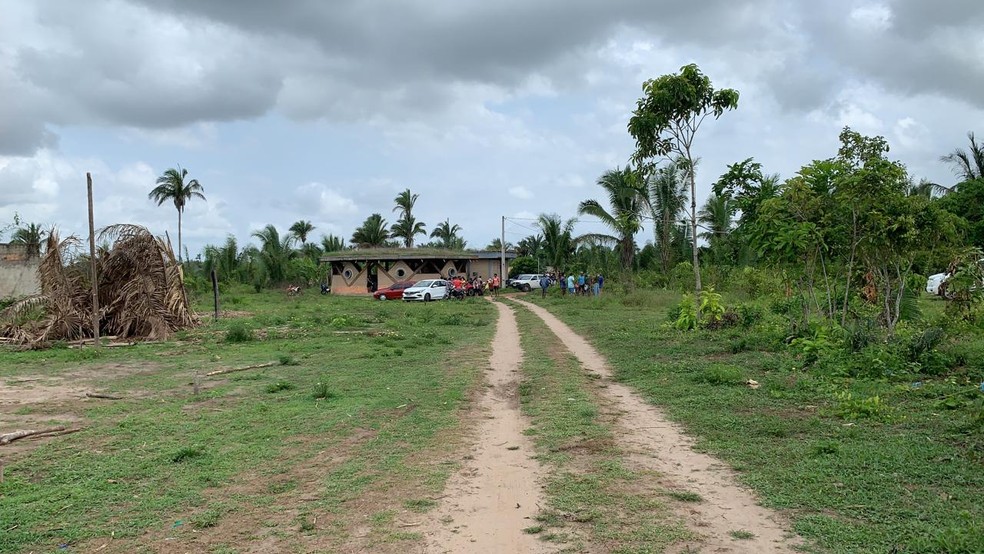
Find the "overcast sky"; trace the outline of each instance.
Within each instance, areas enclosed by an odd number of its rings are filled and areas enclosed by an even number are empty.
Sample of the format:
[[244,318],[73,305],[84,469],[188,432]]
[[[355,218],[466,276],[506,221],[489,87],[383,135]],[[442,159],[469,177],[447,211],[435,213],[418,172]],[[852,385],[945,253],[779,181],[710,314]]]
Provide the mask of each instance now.
[[[207,202],[191,201],[184,214],[184,241],[192,256],[231,233],[244,243],[252,232],[271,222],[282,231],[299,218],[314,222],[316,238],[330,232],[346,238],[373,211],[394,222],[393,197],[407,187],[420,195],[414,214],[431,229],[446,218],[461,226],[469,246],[481,248],[500,233],[500,216],[510,217],[505,238],[513,243],[534,232],[531,219],[544,212],[574,217],[579,201],[602,197],[594,181],[605,171],[627,163],[635,145],[625,129],[643,82],[695,61],[716,85],[740,90],[739,109],[704,127],[697,139],[699,203],[728,164],[751,156],[785,178],[810,161],[834,156],[841,127],[885,136],[912,176],[951,185],[955,178],[938,157],[967,143],[966,132],[984,133],[984,0],[823,0],[704,0],[697,2],[650,0],[394,0],[390,1],[146,0],[0,0],[0,228],[18,212],[23,220],[58,226],[64,234],[86,235],[85,171],[94,175],[96,226],[128,221],[176,236],[174,205],[157,206],[146,197],[161,171],[179,164],[204,185]],[[598,223],[584,222],[578,232],[600,231]],[[652,236],[648,225],[639,241]]]

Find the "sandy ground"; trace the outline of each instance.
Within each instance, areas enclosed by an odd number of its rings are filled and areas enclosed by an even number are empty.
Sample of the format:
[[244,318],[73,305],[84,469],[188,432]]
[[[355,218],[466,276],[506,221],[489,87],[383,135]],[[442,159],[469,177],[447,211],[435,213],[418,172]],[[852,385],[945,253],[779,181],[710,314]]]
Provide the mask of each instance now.
[[469,451],[462,469],[449,480],[444,498],[425,533],[428,553],[538,553],[555,551],[554,547],[522,531],[536,524],[533,518],[540,509],[542,502],[540,465],[533,458],[533,443],[522,433],[530,425],[520,413],[518,386],[520,379],[519,366],[523,355],[516,321],[511,308],[496,302],[499,315],[493,343],[485,393],[476,407],[478,419],[475,430],[475,443]]
[[[703,538],[699,543],[679,545],[673,551],[729,553],[770,553],[791,552],[802,541],[787,530],[787,522],[777,513],[759,505],[753,492],[737,484],[735,473],[723,462],[709,455],[693,451],[694,441],[677,425],[669,421],[658,408],[648,403],[628,387],[610,380],[611,372],[604,359],[588,342],[543,308],[520,300],[512,299],[540,317],[589,372],[603,376],[608,386],[603,390],[622,412],[618,420],[617,442],[630,454],[630,462],[640,467],[657,471],[663,475],[663,485],[699,493],[705,501],[689,505],[688,513],[683,514],[692,529]],[[730,536],[730,531],[747,530],[755,535],[750,539],[736,539]]]

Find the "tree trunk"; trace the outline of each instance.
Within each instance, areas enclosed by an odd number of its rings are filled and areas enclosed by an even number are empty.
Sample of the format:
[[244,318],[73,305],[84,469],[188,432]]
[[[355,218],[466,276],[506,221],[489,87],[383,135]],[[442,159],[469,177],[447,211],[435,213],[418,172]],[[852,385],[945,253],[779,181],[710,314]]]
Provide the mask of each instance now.
[[182,263],[182,247],[181,243],[182,237],[181,229],[182,225],[182,211],[179,207],[178,212],[178,258],[179,264]]
[[702,316],[700,308],[702,287],[699,263],[698,250],[696,199],[695,168],[694,163],[689,154],[689,149],[687,155],[691,194],[691,220],[692,242],[693,254],[692,252],[693,265],[695,276],[695,303],[697,319],[700,321]]

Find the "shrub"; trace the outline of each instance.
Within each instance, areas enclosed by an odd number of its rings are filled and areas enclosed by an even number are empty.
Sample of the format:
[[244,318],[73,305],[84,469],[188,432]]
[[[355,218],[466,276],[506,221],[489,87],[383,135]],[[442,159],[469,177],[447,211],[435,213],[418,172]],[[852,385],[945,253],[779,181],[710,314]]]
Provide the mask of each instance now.
[[188,447],[183,447],[169,457],[172,463],[180,463],[200,457],[204,455],[203,450],[197,446],[192,446]]
[[849,391],[841,391],[834,396],[836,402],[830,411],[837,417],[847,420],[870,419],[885,422],[889,422],[895,419],[894,410],[877,396],[872,396],[864,398],[857,398]]
[[763,307],[757,304],[743,303],[736,306],[734,310],[737,315],[739,323],[745,327],[750,327],[762,321],[765,315],[765,311]]
[[239,321],[232,323],[226,333],[225,338],[225,342],[232,343],[240,343],[253,341],[255,338],[253,329],[249,327],[243,322]]
[[331,399],[336,397],[336,394],[330,390],[329,385],[325,379],[316,383],[312,393],[312,398],[317,399]]

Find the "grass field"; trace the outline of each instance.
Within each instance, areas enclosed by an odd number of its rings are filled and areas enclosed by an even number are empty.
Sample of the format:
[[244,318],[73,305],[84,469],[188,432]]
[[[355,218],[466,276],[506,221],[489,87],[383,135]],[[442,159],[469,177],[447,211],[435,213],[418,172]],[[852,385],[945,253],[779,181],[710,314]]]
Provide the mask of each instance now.
[[[8,386],[36,392],[39,386],[73,392],[21,407],[3,417],[58,421],[59,414],[75,414],[84,431],[50,440],[35,450],[4,451],[7,477],[0,487],[0,552],[69,546],[93,550],[109,540],[138,545],[167,538],[217,552],[233,552],[246,541],[275,540],[286,548],[341,544],[354,540],[373,551],[400,550],[400,542],[420,539],[398,523],[401,516],[430,509],[457,461],[452,457],[462,408],[487,364],[495,311],[485,300],[422,305],[307,294],[289,300],[281,294],[237,291],[224,297],[226,307],[240,311],[237,316],[181,333],[175,342],[98,350],[57,347],[46,351],[3,353],[0,376]],[[201,393],[194,395],[195,373],[273,361],[275,366],[201,378]],[[73,386],[121,395],[122,401],[82,399]],[[333,469],[323,474],[306,473],[306,462],[314,460]],[[360,537],[346,536],[344,530],[361,528]],[[213,531],[202,544],[205,530]]]
[[[968,400],[980,394],[977,386],[984,378],[984,357],[968,356],[967,366],[947,377],[875,380],[821,378],[799,369],[803,363],[762,336],[767,333],[759,328],[682,332],[666,326],[666,311],[680,300],[678,293],[639,293],[599,299],[552,296],[543,301],[533,293],[526,298],[544,305],[593,342],[610,361],[618,379],[633,386],[697,436],[699,447],[728,461],[739,471],[743,481],[757,490],[767,505],[789,513],[797,531],[825,552],[984,552],[984,436]],[[968,338],[953,347],[975,352],[984,350],[984,340]],[[760,383],[757,389],[745,385],[748,378]],[[873,406],[862,401],[878,396],[879,402]],[[852,417],[858,411],[876,417]]]

